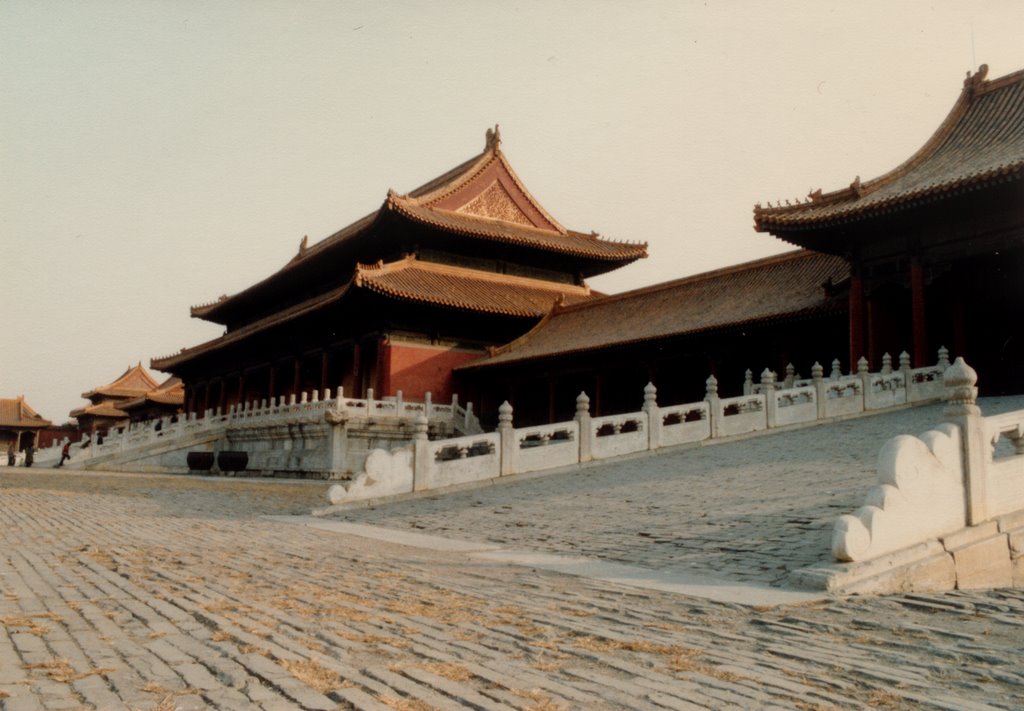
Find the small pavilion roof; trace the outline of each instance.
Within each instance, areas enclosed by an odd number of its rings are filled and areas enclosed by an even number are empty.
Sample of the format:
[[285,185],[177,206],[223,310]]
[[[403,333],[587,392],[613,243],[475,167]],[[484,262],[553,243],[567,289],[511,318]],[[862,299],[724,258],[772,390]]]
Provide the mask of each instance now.
[[902,164],[880,177],[862,182],[858,176],[850,186],[828,193],[813,191],[806,201],[794,205],[756,206],[754,210],[755,228],[762,232],[780,232],[804,230],[858,220],[975,189],[981,186],[1024,177],[1024,69],[991,81],[986,79],[988,68],[983,64],[975,74],[968,73],[961,94],[947,117],[923,147]]
[[287,278],[309,263],[368,235],[388,215],[397,215],[416,224],[429,226],[458,235],[465,239],[503,243],[607,263],[609,270],[647,256],[647,243],[620,242],[603,239],[595,233],[589,234],[568,230],[552,217],[527,190],[512,168],[500,147],[500,135],[496,128],[488,131],[484,152],[404,195],[391,190],[380,208],[312,246],[304,238],[296,255],[279,271],[233,296],[224,295],[214,302],[192,307],[191,316],[217,321],[231,305]]
[[52,422],[40,416],[25,400],[24,396],[18,396],[14,398],[0,398],[0,427],[28,429],[37,428],[43,428],[51,426]]
[[842,283],[849,277],[848,265],[843,258],[804,250],[799,250],[583,303],[556,308],[528,333],[511,343],[494,350],[491,356],[458,368],[464,371],[567,355],[597,349],[620,346],[793,317],[810,316],[845,308],[846,299],[828,296],[826,285]]
[[255,334],[339,302],[352,292],[364,291],[395,300],[474,312],[526,318],[542,318],[556,303],[573,304],[595,298],[589,287],[518,276],[493,273],[480,270],[422,261],[411,256],[388,264],[358,265],[351,279],[342,286],[229,332],[218,338],[169,356],[153,359],[150,365],[159,370],[169,370],[194,357],[243,340]]
[[135,366],[129,366],[123,374],[109,384],[101,386],[82,394],[82,398],[91,399],[102,397],[125,398],[137,397],[157,388],[158,383],[146,370],[140,363]]

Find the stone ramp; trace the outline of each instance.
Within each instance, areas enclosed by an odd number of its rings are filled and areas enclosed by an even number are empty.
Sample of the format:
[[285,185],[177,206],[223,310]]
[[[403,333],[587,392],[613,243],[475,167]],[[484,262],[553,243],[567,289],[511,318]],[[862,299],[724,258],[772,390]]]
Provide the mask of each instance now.
[[[876,459],[883,444],[897,434],[923,432],[942,420],[943,405],[930,405],[695,448],[675,450],[588,465],[521,481],[498,481],[488,486],[446,493],[428,492],[407,499],[329,513],[325,518],[492,544],[508,549],[599,560],[673,574],[693,574],[715,579],[777,587],[792,587],[794,571],[831,564],[830,543],[835,519],[861,506],[866,492],[876,483]],[[986,414],[1024,408],[1024,396],[981,399]]]
[[154,473],[186,473],[190,470],[186,460],[188,452],[195,451],[213,452],[216,443],[223,440],[225,436],[225,427],[200,430],[183,436],[161,438],[147,444],[122,451],[105,452],[93,457],[74,459],[68,463],[74,468],[101,471]]

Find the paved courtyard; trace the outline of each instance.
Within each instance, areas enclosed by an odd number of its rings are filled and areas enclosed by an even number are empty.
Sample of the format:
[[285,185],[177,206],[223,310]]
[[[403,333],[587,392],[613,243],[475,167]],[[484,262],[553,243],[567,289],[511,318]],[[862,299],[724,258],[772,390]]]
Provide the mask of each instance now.
[[[831,598],[789,606],[743,606],[513,565],[450,548],[421,548],[300,525],[270,516],[304,515],[324,504],[325,483],[110,474],[0,468],[0,703],[2,709],[438,709],[943,708],[1024,708],[1024,590],[869,598]],[[873,453],[892,434],[921,432],[939,420],[940,407],[930,407],[611,463],[540,478],[346,511],[327,521],[363,523],[540,553],[567,554],[669,571],[692,572],[762,585],[784,585],[787,572],[825,558],[830,519],[859,505],[873,478]],[[1024,407],[1024,398],[982,402],[986,413]]]

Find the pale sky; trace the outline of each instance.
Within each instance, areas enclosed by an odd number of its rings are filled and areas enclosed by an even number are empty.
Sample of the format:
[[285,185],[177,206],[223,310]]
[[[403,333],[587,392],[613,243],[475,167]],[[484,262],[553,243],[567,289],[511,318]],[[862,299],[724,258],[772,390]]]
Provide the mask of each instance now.
[[62,423],[85,391],[110,381],[127,367],[218,336],[222,327],[189,318],[189,306],[238,291],[275,271],[293,256],[304,234],[314,243],[380,206],[390,187],[403,194],[483,150],[485,129],[500,123],[505,154],[537,200],[566,227],[649,244],[650,258],[590,283],[597,289],[618,292],[787,250],[791,247],[751,229],[754,202],[805,196],[811,188],[834,189],[887,172],[918,149],[939,125],[958,96],[966,72],[988,62],[992,79],[1024,67],[1024,3],[1014,0],[979,2],[480,2],[140,1],[0,0],[0,286],[3,298],[0,396],[24,395],[43,416]]

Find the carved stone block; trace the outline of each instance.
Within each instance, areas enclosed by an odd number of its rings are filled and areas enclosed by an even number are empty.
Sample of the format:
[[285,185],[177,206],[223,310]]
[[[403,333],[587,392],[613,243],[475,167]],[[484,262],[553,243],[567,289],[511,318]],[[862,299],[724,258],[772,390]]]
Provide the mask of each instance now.
[[1010,587],[1013,583],[1013,569],[1011,564],[1008,539],[1007,534],[997,534],[990,537],[951,551],[956,566],[957,588],[962,590]]

